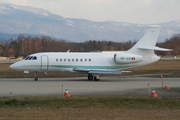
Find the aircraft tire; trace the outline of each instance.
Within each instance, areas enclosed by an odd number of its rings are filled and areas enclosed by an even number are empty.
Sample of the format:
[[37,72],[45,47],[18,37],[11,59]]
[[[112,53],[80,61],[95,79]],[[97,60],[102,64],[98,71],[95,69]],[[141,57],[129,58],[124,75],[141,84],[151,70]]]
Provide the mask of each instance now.
[[94,81],[98,81],[100,80],[96,78],[98,77],[94,77]]
[[88,78],[88,80],[93,80],[93,76],[91,75],[89,75]]
[[35,81],[38,81],[38,78],[34,78]]

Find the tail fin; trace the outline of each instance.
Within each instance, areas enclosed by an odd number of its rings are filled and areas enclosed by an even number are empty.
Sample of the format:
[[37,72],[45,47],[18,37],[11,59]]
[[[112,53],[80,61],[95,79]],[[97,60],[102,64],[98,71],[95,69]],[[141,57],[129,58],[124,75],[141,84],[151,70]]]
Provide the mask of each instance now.
[[[148,54],[154,55],[154,50],[165,51],[173,51],[169,49],[160,48],[155,46],[159,35],[161,26],[157,25],[149,25],[151,26],[147,26],[150,28],[146,34],[130,49],[127,51],[125,52],[129,53],[143,55],[145,55],[147,52],[148,50]],[[145,53],[143,52],[142,51],[142,50],[146,51]]]

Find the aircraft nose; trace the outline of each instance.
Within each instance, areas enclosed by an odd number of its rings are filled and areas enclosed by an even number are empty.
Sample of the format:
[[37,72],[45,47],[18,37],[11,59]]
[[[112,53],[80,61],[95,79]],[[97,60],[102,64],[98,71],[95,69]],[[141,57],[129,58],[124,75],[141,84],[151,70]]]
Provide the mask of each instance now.
[[15,63],[9,66],[11,69],[16,69],[17,67],[17,65]]
[[22,66],[21,62],[17,62],[9,66],[11,69],[20,70]]

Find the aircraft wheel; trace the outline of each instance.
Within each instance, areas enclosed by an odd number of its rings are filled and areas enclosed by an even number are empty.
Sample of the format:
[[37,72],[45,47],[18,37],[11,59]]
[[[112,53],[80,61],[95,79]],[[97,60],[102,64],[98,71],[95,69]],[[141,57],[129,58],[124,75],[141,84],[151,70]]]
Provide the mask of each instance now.
[[37,81],[38,81],[38,77],[36,76],[38,76],[38,72],[36,70],[34,73],[34,78],[35,76],[34,80]]
[[38,78],[33,79],[36,81],[38,81]]
[[93,76],[91,75],[89,75],[88,78],[88,80],[93,80]]
[[100,80],[96,78],[98,77],[94,77],[95,82],[96,81],[98,81]]

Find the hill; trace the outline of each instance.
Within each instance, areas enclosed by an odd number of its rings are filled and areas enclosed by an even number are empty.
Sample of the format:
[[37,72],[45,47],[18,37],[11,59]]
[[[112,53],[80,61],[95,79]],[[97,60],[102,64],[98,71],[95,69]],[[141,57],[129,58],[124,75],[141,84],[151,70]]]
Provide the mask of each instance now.
[[[119,42],[131,40],[137,40],[142,37],[147,30],[147,24],[135,24],[123,22],[107,21],[97,22],[84,19],[66,18],[52,13],[44,9],[37,8],[26,6],[18,6],[12,4],[0,3],[0,17],[1,15],[0,24],[0,38],[10,39],[11,38],[17,38],[18,34],[39,35],[43,35],[61,39],[69,40],[73,42],[82,42],[88,40],[105,40]],[[180,29],[180,20],[169,21],[171,22],[161,23],[157,23],[162,26],[161,35],[160,33],[159,41],[163,41],[168,38],[175,34],[179,33]]]

